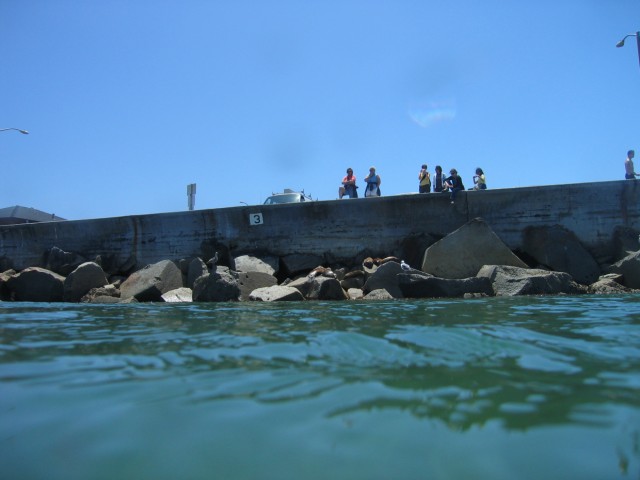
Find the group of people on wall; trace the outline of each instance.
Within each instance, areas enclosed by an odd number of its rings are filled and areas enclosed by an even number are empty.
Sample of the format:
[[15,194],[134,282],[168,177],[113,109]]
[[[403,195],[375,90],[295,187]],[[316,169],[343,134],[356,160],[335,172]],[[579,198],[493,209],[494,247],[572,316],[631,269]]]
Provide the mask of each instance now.
[[[432,191],[437,193],[446,192],[450,194],[451,204],[455,203],[457,193],[465,188],[461,177],[455,168],[451,168],[449,177],[444,176],[441,165],[436,166],[433,178],[429,172],[427,164],[422,164],[418,177],[419,184],[418,189],[419,193],[429,193]],[[346,170],[347,175],[342,179],[342,183],[339,189],[339,198],[347,197],[352,198],[358,198],[356,178],[351,167]],[[374,167],[370,167],[369,173],[365,179],[366,187],[364,196],[369,197],[380,196],[381,192],[380,188],[381,180]],[[474,187],[470,190],[486,190],[487,186],[486,182],[486,178],[482,168],[477,168],[473,177]]]

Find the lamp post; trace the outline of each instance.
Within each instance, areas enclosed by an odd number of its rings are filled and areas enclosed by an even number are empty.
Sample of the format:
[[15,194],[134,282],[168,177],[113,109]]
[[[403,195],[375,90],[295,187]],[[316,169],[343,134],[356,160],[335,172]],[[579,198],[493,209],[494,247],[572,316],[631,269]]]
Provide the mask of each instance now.
[[16,128],[11,127],[9,128],[4,128],[0,129],[0,132],[4,131],[13,130],[17,131],[23,134],[29,134],[29,132],[28,131]]
[[624,43],[627,37],[635,36],[637,41],[638,54],[639,64],[640,62],[640,32],[636,32],[636,33],[627,35],[615,45],[619,48],[624,46]]

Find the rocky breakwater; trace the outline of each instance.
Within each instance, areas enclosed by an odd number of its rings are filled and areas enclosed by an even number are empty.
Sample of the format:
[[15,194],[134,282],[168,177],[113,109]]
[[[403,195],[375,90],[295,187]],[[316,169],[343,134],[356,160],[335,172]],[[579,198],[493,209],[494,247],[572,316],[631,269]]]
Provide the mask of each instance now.
[[327,264],[325,255],[294,254],[283,256],[261,254],[227,257],[166,259],[133,272],[104,270],[100,257],[88,262],[73,252],[66,252],[54,247],[47,253],[46,267],[29,267],[20,271],[8,270],[0,274],[0,300],[5,301],[113,303],[158,302],[284,301],[461,297],[561,294],[597,294],[638,292],[640,288],[640,246],[637,232],[624,230],[614,235],[613,246],[615,263],[601,266],[580,243],[573,233],[560,226],[529,228],[523,234],[523,251],[512,252],[482,219],[476,218],[441,239],[434,239],[424,252],[421,264],[411,267],[394,255],[354,259],[352,264]]

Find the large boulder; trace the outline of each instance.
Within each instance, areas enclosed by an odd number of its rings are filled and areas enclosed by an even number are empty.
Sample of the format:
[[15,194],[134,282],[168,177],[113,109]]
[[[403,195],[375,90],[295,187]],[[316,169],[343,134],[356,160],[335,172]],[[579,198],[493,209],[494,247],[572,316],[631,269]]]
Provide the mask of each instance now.
[[8,279],[6,283],[11,292],[11,296],[13,300],[18,301],[46,302],[59,302],[63,300],[64,290],[64,277],[52,271],[38,267],[30,267],[25,269]]
[[619,283],[619,280],[615,274],[602,275],[596,282],[588,286],[588,293],[595,294],[613,294],[632,293],[635,291]]
[[161,295],[173,289],[182,287],[182,274],[180,270],[172,261],[165,260],[144,267],[144,268],[133,273],[124,281],[120,287],[121,295],[122,300],[132,297],[141,302],[156,301],[162,301]]
[[620,274],[623,276],[622,282],[624,286],[634,289],[640,289],[640,251],[637,251],[620,260],[609,267],[608,272]]
[[209,273],[209,269],[203,259],[198,257],[192,259],[189,263],[187,267],[187,271],[186,278],[187,276],[186,285],[187,287],[192,289],[195,282],[198,278]]
[[527,269],[510,266],[484,265],[476,275],[481,278],[486,277],[491,281],[493,289],[496,295],[503,296],[528,295],[574,294],[585,293],[585,289],[581,287],[566,272],[555,272],[539,269]]
[[389,261],[377,267],[377,268],[366,281],[363,288],[364,293],[367,294],[375,290],[382,289],[395,298],[403,298],[403,294],[398,283],[398,274],[403,273],[404,271],[399,263],[393,261]]
[[513,253],[481,218],[476,218],[448,235],[428,248],[424,255],[421,270],[437,277],[453,279],[461,279],[475,276],[483,265],[508,265],[523,268],[527,268],[526,264]]
[[63,299],[67,302],[79,302],[83,296],[89,292],[93,288],[103,287],[109,283],[103,270],[97,263],[91,262],[85,262],[80,265],[72,272],[68,275],[64,281],[64,292]]
[[195,282],[193,288],[193,302],[215,302],[238,301],[241,293],[237,278],[225,267],[219,267],[210,274],[199,277]]
[[619,226],[614,229],[612,242],[613,252],[613,261],[616,262],[639,250],[640,250],[640,232],[630,227]]
[[249,300],[254,301],[263,301],[267,302],[282,301],[303,301],[304,299],[302,294],[298,289],[288,286],[275,285],[267,287],[262,287],[255,290],[249,295]]
[[448,279],[437,277],[428,274],[422,273],[403,273],[398,275],[399,286],[404,296],[408,298],[428,298],[451,297],[463,297],[467,294],[478,294],[490,296],[494,295],[494,293],[491,282],[488,278],[476,277],[472,277],[464,279]]
[[240,300],[243,301],[248,300],[252,292],[257,289],[267,287],[275,286],[277,283],[277,279],[270,274],[258,271],[251,271],[247,272],[238,272],[237,275],[238,283],[240,290]]
[[279,267],[279,258],[275,256],[265,256],[260,258],[252,255],[242,255],[234,258],[234,270],[238,272],[260,272],[272,275],[277,274]]
[[349,298],[337,279],[328,271],[328,276],[310,274],[310,275],[296,279],[287,284],[287,286],[295,288],[299,290],[305,299],[310,300],[345,300]]
[[110,284],[105,286],[93,288],[82,297],[80,301],[83,303],[117,303],[120,299],[120,291],[114,284]]
[[[587,285],[596,281],[601,273],[599,266],[593,257],[582,245],[574,233],[559,225],[553,226],[529,226],[523,232],[522,252],[531,257],[542,266],[549,269],[570,274],[576,282]],[[492,264],[500,264],[493,261]]]

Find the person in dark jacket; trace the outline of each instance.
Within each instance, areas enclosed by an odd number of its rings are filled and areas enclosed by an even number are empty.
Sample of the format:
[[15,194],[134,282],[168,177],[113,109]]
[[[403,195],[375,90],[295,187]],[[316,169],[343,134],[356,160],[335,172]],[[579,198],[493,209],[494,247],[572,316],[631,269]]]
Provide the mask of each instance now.
[[450,170],[450,176],[444,180],[444,185],[450,189],[450,194],[451,204],[455,204],[455,199],[458,191],[465,189],[462,179],[458,174],[456,169],[454,168]]

